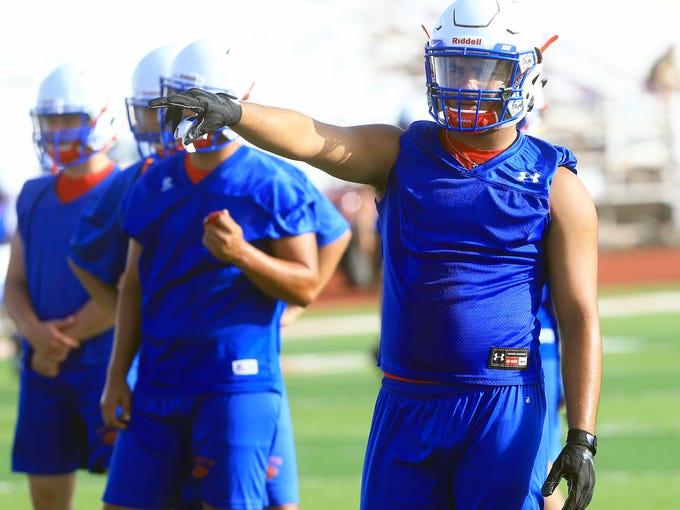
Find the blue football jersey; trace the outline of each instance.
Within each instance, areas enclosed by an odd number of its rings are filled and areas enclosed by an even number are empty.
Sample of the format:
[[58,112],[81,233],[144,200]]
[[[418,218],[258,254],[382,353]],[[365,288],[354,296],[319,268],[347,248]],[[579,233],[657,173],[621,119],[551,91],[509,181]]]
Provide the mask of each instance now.
[[575,167],[575,160],[568,150],[520,133],[514,144],[490,160],[470,170],[465,169],[440,143],[436,123],[421,121],[413,124],[401,137],[401,151],[378,206],[384,268],[380,365],[388,373],[407,379],[471,384],[533,384],[542,378],[538,339],[540,326],[537,315],[547,274],[544,240],[550,219],[549,190],[558,166]]
[[314,205],[314,214],[316,221],[316,230],[317,245],[320,247],[325,246],[336,240],[345,232],[350,228],[349,223],[327,196],[322,193],[302,171],[293,165],[286,166],[290,173],[309,193]]
[[70,242],[70,257],[81,268],[105,282],[113,285],[117,284],[124,269],[127,255],[128,239],[122,229],[123,205],[133,184],[142,172],[153,162],[153,159],[139,161],[112,177],[96,199],[91,202],[85,210],[82,218]]
[[[34,309],[41,321],[63,318],[76,312],[89,300],[89,296],[71,270],[67,262],[70,240],[85,209],[91,200],[96,200],[100,193],[119,172],[116,168],[102,182],[74,200],[64,203],[58,197],[55,190],[57,175],[44,175],[25,182],[17,200],[18,229],[24,245],[24,259],[29,295]],[[60,368],[67,371],[79,365],[106,362],[110,353],[113,332],[109,330],[81,344],[80,348],[73,350]],[[31,350],[28,342],[24,340],[24,350],[26,354]]]
[[286,168],[288,163],[258,150],[243,146],[196,185],[191,181],[186,172],[182,153],[155,164],[154,169],[140,177],[132,189],[123,224],[124,231],[143,247],[139,262],[140,282],[142,286],[142,342],[136,391],[186,393],[282,390],[278,347],[280,334],[279,319],[284,304],[264,294],[237,267],[216,260],[202,244],[203,220],[210,212],[226,209],[243,230],[244,238],[258,248],[270,253],[272,239],[315,232],[315,219],[312,196]]

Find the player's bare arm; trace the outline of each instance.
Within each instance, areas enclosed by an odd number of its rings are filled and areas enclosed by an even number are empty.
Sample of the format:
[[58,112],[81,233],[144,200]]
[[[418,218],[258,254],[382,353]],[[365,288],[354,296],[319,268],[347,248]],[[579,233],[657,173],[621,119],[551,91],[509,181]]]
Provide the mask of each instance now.
[[72,316],[48,321],[42,321],[35,312],[28,291],[24,261],[23,241],[17,232],[11,242],[10,257],[5,285],[5,292],[4,303],[8,313],[15,323],[20,334],[25,337],[35,351],[48,360],[55,362],[62,362],[71,350],[80,347],[79,342],[63,331],[72,326],[75,320]]
[[562,348],[562,370],[569,428],[582,430],[594,434],[600,392],[602,353],[597,294],[598,233],[596,212],[593,202],[579,178],[567,169],[560,168],[556,174],[551,191],[551,206],[552,218],[547,244],[552,294],[559,325]]
[[395,126],[379,124],[345,127],[324,123],[295,111],[249,103],[242,103],[243,112],[240,121],[232,128],[246,139],[265,149],[289,158],[304,161],[333,175],[344,180],[371,185],[382,191],[399,151],[399,140],[402,130]]
[[107,313],[110,317],[111,321],[115,320],[115,314],[118,295],[118,289],[116,285],[109,284],[77,265],[72,259],[68,259],[68,263],[74,273],[83,286],[95,302],[99,305],[103,312]]
[[105,309],[92,299],[89,299],[74,315],[75,320],[73,324],[63,331],[73,338],[81,342],[87,341],[108,330],[114,325],[114,318],[109,311]]
[[[128,262],[121,281],[120,300],[117,310],[116,322],[112,352],[107,370],[106,384],[101,399],[100,405],[104,421],[109,426],[117,428],[126,428],[128,422],[131,418],[130,408],[131,402],[131,393],[126,378],[131,365],[141,343],[141,298],[142,292],[137,269],[142,246],[130,239],[128,254]],[[122,411],[120,415],[116,415],[119,407]]]
[[287,237],[272,241],[272,255],[263,252],[244,239],[242,229],[225,210],[204,224],[203,243],[212,254],[222,262],[235,264],[261,290],[271,297],[302,306],[309,304],[315,296],[319,278],[318,267],[318,259],[315,233],[311,232],[303,235]]
[[239,103],[226,94],[213,94],[200,89],[191,89],[185,92],[155,99],[148,103],[153,108],[167,108],[166,121],[176,127],[182,120],[187,109],[191,110],[198,119],[196,126],[188,130],[184,141],[190,143],[206,133],[228,126],[256,146],[285,157],[306,162],[344,180],[372,185],[380,196],[399,151],[399,140],[402,130],[395,126],[379,124],[344,127],[321,122],[297,111],[251,103]]
[[[352,232],[349,228],[337,239],[333,242],[318,248],[318,256],[319,276],[312,300],[315,300],[326,286],[335,272],[343,255],[347,249],[352,237]],[[284,327],[294,322],[304,311],[305,307],[297,305],[288,304],[281,318],[280,326]]]

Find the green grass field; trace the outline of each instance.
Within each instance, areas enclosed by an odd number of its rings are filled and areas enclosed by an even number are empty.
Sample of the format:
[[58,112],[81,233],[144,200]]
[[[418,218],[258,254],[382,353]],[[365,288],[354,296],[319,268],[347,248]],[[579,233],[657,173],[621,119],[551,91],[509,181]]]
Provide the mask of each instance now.
[[[589,510],[677,510],[680,506],[680,394],[680,312],[653,312],[640,307],[623,315],[603,314],[602,327],[605,348],[603,385],[598,426],[599,451],[596,459],[597,481],[595,496]],[[301,486],[301,508],[308,510],[357,510],[362,461],[374,400],[380,379],[377,369],[371,365],[371,352],[377,336],[371,330],[343,336],[336,327],[325,327],[315,336],[287,336],[282,350],[290,368],[286,376],[295,430]],[[17,379],[10,361],[2,361],[0,365],[0,459],[0,509],[27,510],[31,509],[24,476],[9,471],[10,450],[16,411]],[[98,509],[104,481],[102,477],[80,473],[74,510]],[[354,314],[375,314],[375,305],[341,309],[313,308],[301,320],[301,325],[328,315],[345,316],[348,324],[359,324]],[[334,361],[324,374],[311,370],[321,361]],[[604,297],[624,297],[638,290],[627,289]]]

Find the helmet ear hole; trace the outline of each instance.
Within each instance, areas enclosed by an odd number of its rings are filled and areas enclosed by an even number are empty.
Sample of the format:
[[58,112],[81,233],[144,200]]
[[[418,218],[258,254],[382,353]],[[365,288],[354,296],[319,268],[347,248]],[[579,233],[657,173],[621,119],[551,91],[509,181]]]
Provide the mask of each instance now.
[[536,60],[537,64],[542,64],[543,62],[543,55],[541,49],[540,49],[537,47],[534,48],[536,55]]
[[527,102],[526,113],[528,113],[532,111],[534,107],[535,102],[535,98],[533,97],[529,98],[528,96],[527,98]]

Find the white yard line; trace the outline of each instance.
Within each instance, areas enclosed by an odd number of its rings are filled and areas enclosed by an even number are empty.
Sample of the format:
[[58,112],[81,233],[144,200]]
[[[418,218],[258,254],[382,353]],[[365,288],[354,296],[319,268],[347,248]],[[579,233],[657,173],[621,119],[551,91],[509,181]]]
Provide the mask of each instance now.
[[[380,327],[380,319],[377,313],[335,317],[307,317],[303,315],[297,322],[283,329],[282,334],[284,340],[299,340],[318,337],[342,336],[356,334],[378,334]],[[599,302],[600,317],[605,318],[622,316],[643,315],[654,313],[665,313],[680,312],[680,292],[673,292],[669,291],[628,296],[602,298]]]
[[[302,317],[295,323],[283,330],[284,341],[290,341],[356,334],[367,334],[378,335],[380,326],[380,319],[377,313],[337,317]],[[356,352],[337,353],[282,355],[282,365],[285,373],[310,374],[350,372],[363,369],[369,364],[373,365],[373,360],[368,351]],[[660,292],[649,294],[603,298],[599,302],[600,315],[604,318],[647,314],[680,312],[680,292]],[[604,337],[603,342],[603,349],[606,354],[621,354],[633,352],[640,349],[640,343],[636,338],[620,337]]]
[[[303,316],[295,323],[283,329],[282,334],[284,341],[290,341],[337,336],[367,334],[378,335],[380,328],[380,319],[378,313],[368,313],[347,316],[327,317],[313,317]],[[624,316],[680,312],[680,292],[675,291],[653,293],[603,298],[599,301],[600,316],[604,318]],[[310,354],[309,356],[328,358],[335,356],[340,356],[339,360],[331,363],[329,370],[338,370],[341,365],[353,368],[364,366],[359,360],[350,356],[359,356],[359,353],[350,353],[344,358],[338,354],[328,353],[323,355]],[[301,358],[290,361],[291,370],[300,371],[309,371],[306,367],[313,366],[312,358]],[[12,355],[13,347],[8,339],[0,339],[0,359],[6,359]],[[631,348],[631,344],[622,343],[612,339],[611,346],[615,353],[618,347],[624,350]],[[605,338],[605,350],[607,350],[607,340]]]

